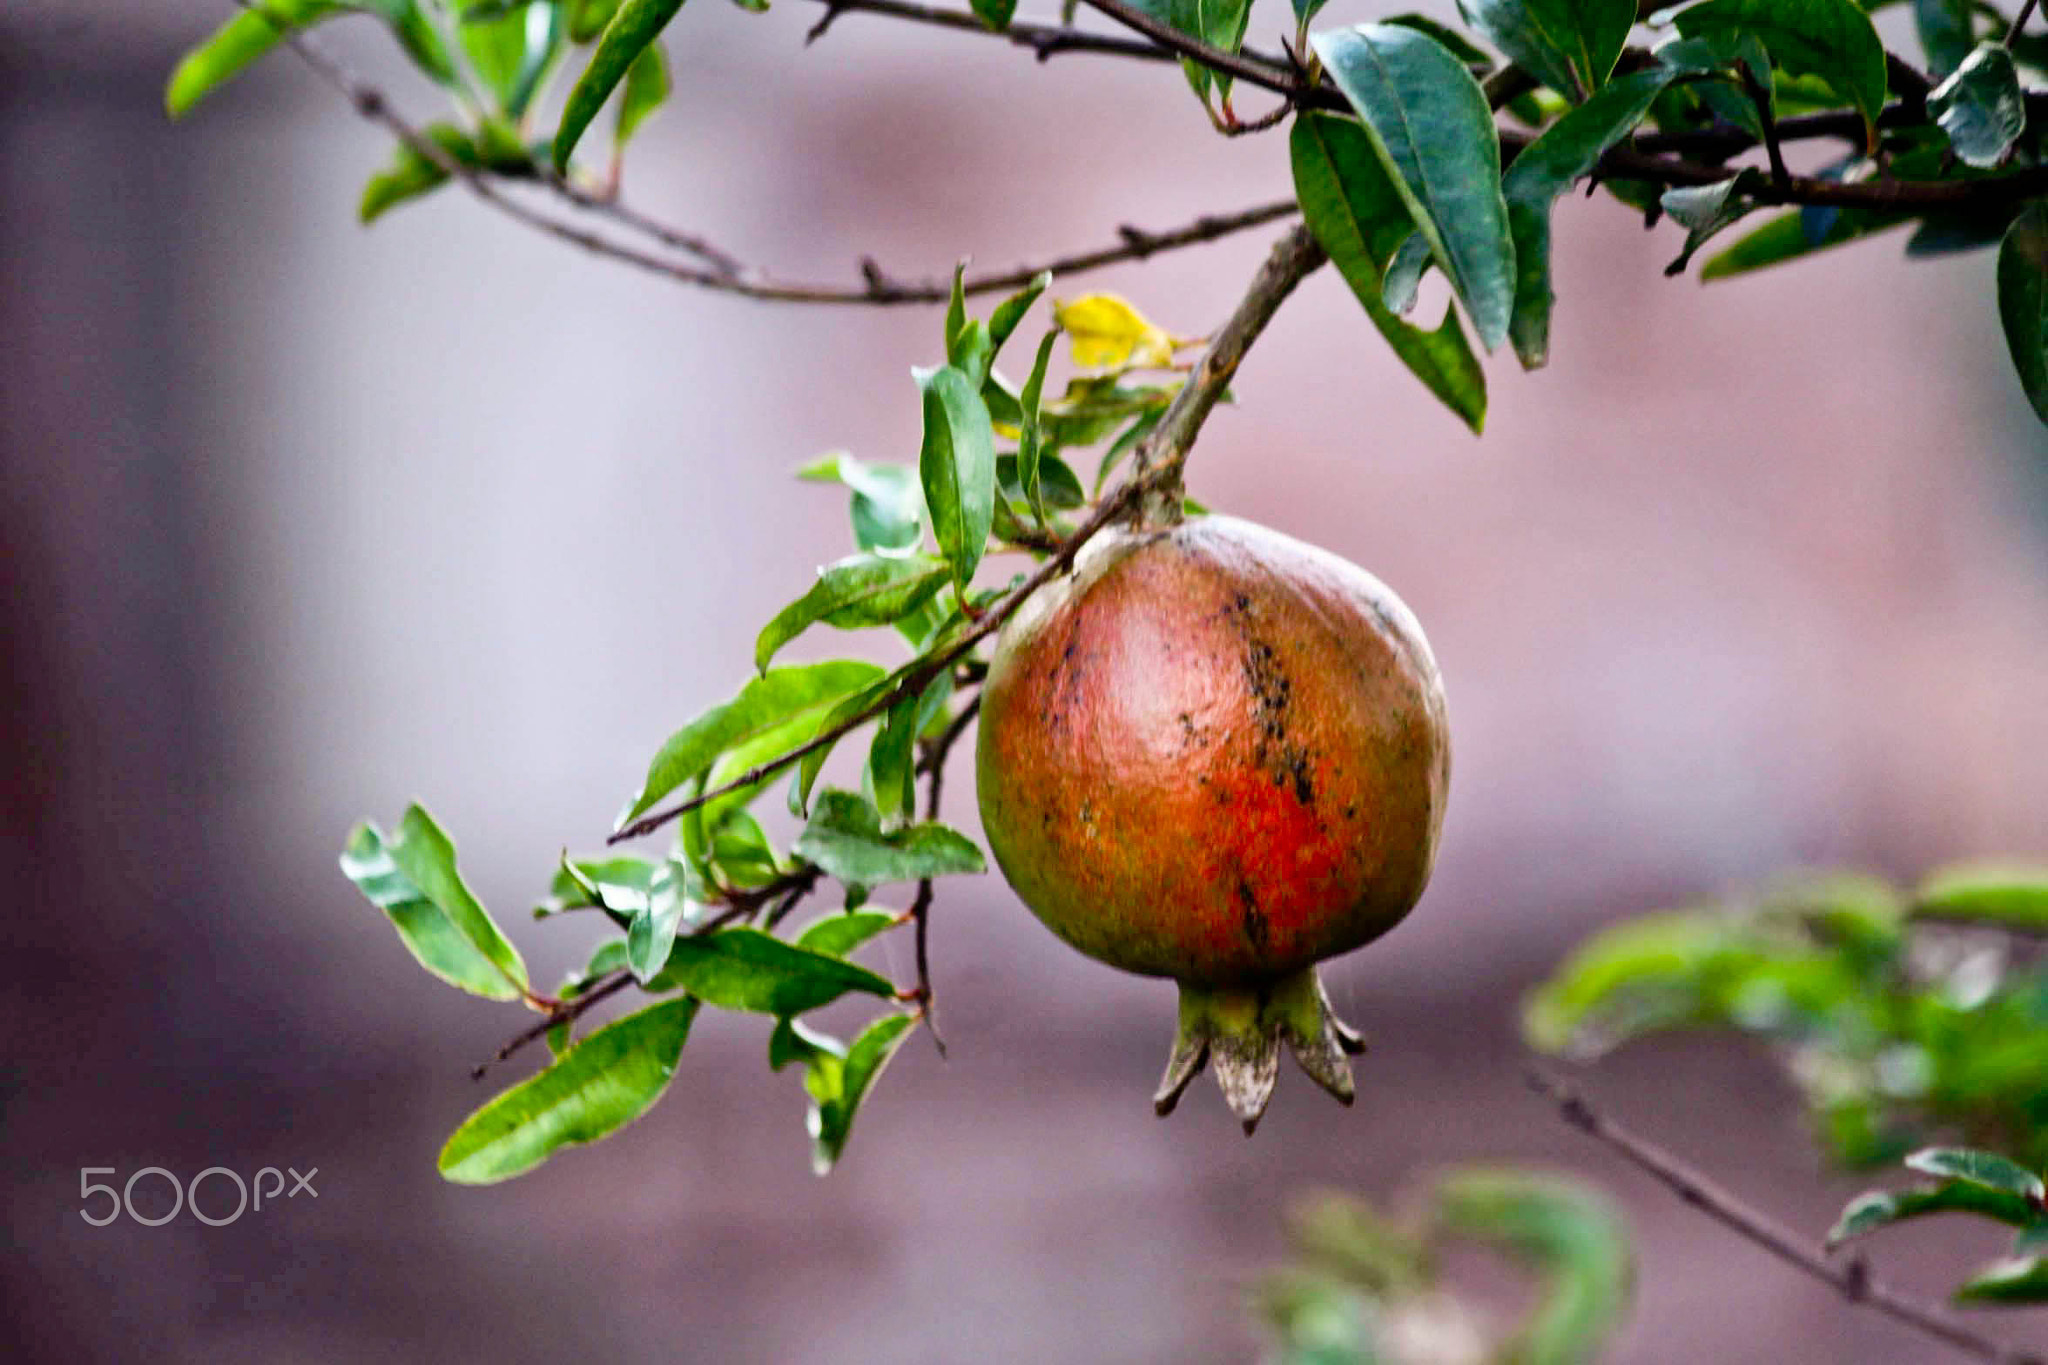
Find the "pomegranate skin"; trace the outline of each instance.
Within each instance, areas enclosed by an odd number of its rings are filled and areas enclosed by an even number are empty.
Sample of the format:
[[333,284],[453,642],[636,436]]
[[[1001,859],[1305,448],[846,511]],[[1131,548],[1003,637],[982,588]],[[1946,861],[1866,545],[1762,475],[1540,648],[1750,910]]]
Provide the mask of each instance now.
[[984,691],[977,747],[977,790],[986,837],[1010,886],[1048,927],[1079,951],[1117,967],[1205,988],[1262,986],[1367,943],[1393,928],[1420,898],[1432,866],[1448,787],[1449,749],[1443,690],[1434,660],[1414,615],[1374,576],[1337,556],[1243,520],[1205,515],[1171,527],[1104,532],[1087,546],[1073,573],[1036,594],[1004,628]]

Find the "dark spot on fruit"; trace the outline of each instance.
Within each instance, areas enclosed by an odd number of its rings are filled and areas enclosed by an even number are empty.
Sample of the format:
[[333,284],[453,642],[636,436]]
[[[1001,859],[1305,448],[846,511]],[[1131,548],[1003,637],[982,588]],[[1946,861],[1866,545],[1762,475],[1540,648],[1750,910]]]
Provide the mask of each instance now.
[[1305,807],[1313,804],[1314,793],[1312,780],[1310,776],[1308,758],[1305,752],[1297,747],[1289,750],[1285,760],[1291,777],[1297,801]]
[[1246,938],[1256,952],[1264,954],[1268,943],[1268,924],[1264,914],[1257,905],[1256,897],[1248,882],[1240,878],[1237,889],[1237,893],[1243,908],[1242,929]]

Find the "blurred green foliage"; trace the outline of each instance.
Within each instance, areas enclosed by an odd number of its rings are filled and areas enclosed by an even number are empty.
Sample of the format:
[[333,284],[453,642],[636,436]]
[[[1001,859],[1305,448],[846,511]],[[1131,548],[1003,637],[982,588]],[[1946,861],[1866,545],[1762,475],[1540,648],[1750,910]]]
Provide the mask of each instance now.
[[[1288,1221],[1294,1261],[1259,1281],[1253,1303],[1278,1344],[1276,1359],[1286,1365],[1564,1365],[1594,1359],[1627,1316],[1635,1276],[1629,1232],[1612,1206],[1596,1192],[1565,1178],[1509,1169],[1465,1168],[1447,1173],[1422,1190],[1403,1215],[1383,1213],[1362,1199],[1328,1193],[1297,1204]],[[1486,1303],[1473,1290],[1454,1284],[1443,1272],[1444,1251],[1462,1243],[1501,1253],[1534,1287],[1518,1314]]]
[[1910,892],[1862,875],[1811,875],[1790,879],[1747,901],[1647,916],[1606,929],[1585,942],[1525,1002],[1523,1028],[1529,1042],[1542,1052],[1591,1058],[1648,1034],[1680,1029],[1731,1029],[1771,1043],[1810,1105],[1817,1137],[1835,1161],[1853,1170],[1893,1162],[1924,1141],[1945,1135],[2008,1153],[2031,1168],[2048,1164],[2048,967],[2039,944],[2048,931],[2048,869],[1981,865],[1944,870]]

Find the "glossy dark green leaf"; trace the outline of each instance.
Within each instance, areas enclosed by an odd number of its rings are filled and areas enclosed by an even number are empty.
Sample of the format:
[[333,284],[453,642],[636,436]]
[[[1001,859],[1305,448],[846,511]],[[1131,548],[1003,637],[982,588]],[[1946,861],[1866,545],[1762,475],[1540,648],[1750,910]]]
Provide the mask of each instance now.
[[566,37],[559,8],[551,3],[514,3],[501,5],[474,4],[466,7],[460,22],[459,37],[471,69],[508,116],[517,119],[524,112],[547,69],[559,55],[560,42]]
[[1928,876],[1917,890],[1913,911],[1916,918],[1996,924],[2022,933],[2048,933],[2048,866],[2000,863],[1967,863],[1944,868]]
[[1635,0],[1460,0],[1460,8],[1469,22],[1492,41],[1515,63],[1546,85],[1575,102],[1598,90],[1608,80],[1637,16]]
[[995,457],[991,421],[977,386],[961,371],[950,365],[916,374],[923,397],[924,432],[919,464],[920,479],[934,534],[941,552],[951,564],[955,585],[965,590],[983,556],[993,519],[995,491]]
[[1314,46],[1334,80],[1363,120],[1375,150],[1439,266],[1471,316],[1482,346],[1490,351],[1507,337],[1515,290],[1514,251],[1501,190],[1498,136],[1483,92],[1458,58],[1428,36],[1399,25],[1366,25],[1314,35]]
[[974,14],[992,30],[1000,32],[1007,29],[1016,10],[1017,0],[970,0],[970,6]]
[[2048,424],[2048,206],[2038,202],[2029,205],[2014,221],[2001,242],[1997,270],[1999,312],[2012,360],[2023,388],[2039,419]]
[[[389,210],[424,195],[446,183],[450,176],[441,166],[411,146],[401,143],[394,151],[393,160],[365,183],[358,207],[359,222],[368,225]],[[474,142],[466,132],[450,123],[435,123],[421,132],[456,164],[474,166],[480,161]]]
[[565,173],[577,142],[641,53],[653,43],[682,6],[683,0],[623,0],[600,36],[587,67],[570,92],[553,145],[555,169]]
[[701,935],[677,937],[662,971],[647,984],[651,992],[683,990],[707,1004],[720,1008],[788,1016],[819,1008],[850,992],[893,998],[895,987],[888,979],[844,959],[791,944],[754,928],[732,927]]
[[1913,1153],[1905,1159],[1905,1166],[1920,1172],[1972,1183],[2038,1203],[2048,1194],[2039,1175],[1998,1153],[1966,1148],[1928,1148]]
[[848,1049],[839,1093],[818,1104],[812,1116],[813,1168],[818,1175],[827,1174],[842,1156],[858,1108],[915,1023],[913,1015],[891,1013],[871,1024]]
[[799,947],[836,957],[845,957],[873,938],[897,925],[899,921],[895,915],[881,911],[859,910],[824,915],[806,927],[794,941]]
[[1979,45],[1949,77],[1941,82],[1927,97],[1926,107],[1948,139],[1957,157],[1970,166],[1989,169],[2000,165],[2026,127],[2026,111],[2018,74],[2011,55],[2001,44],[1987,42]]
[[1724,229],[1738,221],[1757,206],[1754,196],[1748,192],[1746,172],[1709,185],[1674,187],[1664,191],[1659,200],[1664,211],[1674,222],[1687,229],[1687,238],[1679,256],[1665,268],[1665,275],[1675,275],[1683,271],[1699,248]]
[[1539,1274],[1543,1285],[1537,1299],[1498,1357],[1525,1365],[1576,1365],[1596,1359],[1627,1316],[1633,1293],[1634,1255],[1626,1224],[1611,1203],[1596,1191],[1569,1180],[1513,1170],[1461,1170],[1441,1182],[1436,1191],[1437,1213],[1448,1230],[1495,1245]]
[[1290,0],[1299,27],[1304,29],[1329,0]]
[[1927,57],[1928,68],[1937,79],[1954,71],[1974,49],[1975,45],[1972,0],[1913,0],[1912,6],[1916,32]]
[[771,620],[756,639],[755,666],[763,671],[782,647],[820,620],[839,629],[855,629],[890,624],[929,600],[946,582],[950,568],[945,561],[925,556],[891,557],[863,553],[822,568],[814,585]]
[[[1384,273],[1414,229],[1405,202],[1365,130],[1353,120],[1317,113],[1297,116],[1290,139],[1294,183],[1308,225],[1372,321],[1403,363],[1476,433],[1483,428],[1486,405],[1485,379],[1453,308],[1434,331],[1411,326],[1389,310],[1384,300]],[[1134,425],[1105,457],[1097,486],[1121,456],[1151,425]]]
[[1041,409],[1043,389],[1051,356],[1058,338],[1058,331],[1050,331],[1042,338],[1020,400],[1021,419],[1019,449],[1016,457],[1017,481],[1033,516],[1043,525],[1046,513],[1040,485],[1040,467],[1044,446]]
[[524,961],[458,875],[453,844],[422,807],[409,806],[395,835],[387,840],[374,824],[364,823],[353,831],[340,860],[343,871],[368,899],[386,913],[415,957],[432,973],[464,989],[494,999],[519,999],[529,982]]
[[1954,1298],[1958,1303],[1975,1304],[2025,1305],[2048,1303],[2048,1257],[2014,1257],[1997,1262],[1969,1279],[1956,1291]]
[[281,29],[306,27],[347,11],[337,0],[269,0],[255,8],[234,14],[201,43],[186,53],[174,69],[165,89],[165,108],[172,118],[181,117],[207,95],[236,76],[281,43]]
[[842,660],[798,667],[775,669],[749,681],[733,700],[712,708],[670,737],[651,763],[645,783],[626,811],[621,824],[636,818],[686,781],[707,771],[720,754],[765,731],[814,716],[822,723],[825,714],[844,697],[871,684],[883,675],[881,667],[863,662]]
[[953,874],[976,873],[986,870],[980,849],[964,835],[937,822],[915,825],[884,835],[876,807],[855,794],[830,790],[820,796],[807,827],[794,843],[794,851],[840,881],[867,886]]
[[1988,1217],[2015,1227],[2025,1226],[2034,1216],[2026,1200],[2018,1194],[1969,1181],[1951,1179],[1937,1186],[1892,1192],[1870,1191],[1850,1201],[1827,1236],[1830,1249],[1894,1223],[1945,1213],[1965,1213]]
[[1681,35],[1690,37],[1745,30],[1761,39],[1776,65],[1793,75],[1815,75],[1862,113],[1867,127],[1873,129],[1887,92],[1887,70],[1883,45],[1866,12],[1852,0],[1709,0],[1677,12],[1675,23]]
[[1523,367],[1533,369],[1547,363],[1550,316],[1555,300],[1550,271],[1550,216],[1556,200],[1592,170],[1601,155],[1635,128],[1674,73],[1663,67],[1622,77],[1561,117],[1516,157],[1502,180],[1514,242],[1517,277],[1510,337]]
[[672,82],[667,60],[661,43],[657,41],[646,48],[629,68],[618,108],[614,139],[614,147],[622,150],[648,118],[666,102],[672,92]]
[[697,1001],[686,998],[659,1003],[610,1024],[569,1049],[546,1070],[500,1094],[470,1116],[449,1139],[439,1157],[442,1177],[460,1184],[491,1184],[524,1173],[564,1146],[589,1143],[606,1136],[643,1114],[667,1088],[697,1009]]

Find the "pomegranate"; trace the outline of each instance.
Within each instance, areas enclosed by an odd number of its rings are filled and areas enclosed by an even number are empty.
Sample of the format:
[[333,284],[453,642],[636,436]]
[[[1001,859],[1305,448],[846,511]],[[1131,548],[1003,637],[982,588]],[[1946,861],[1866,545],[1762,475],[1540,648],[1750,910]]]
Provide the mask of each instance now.
[[1272,1095],[1282,1039],[1309,1075],[1346,1105],[1354,1098],[1349,1059],[1364,1043],[1332,1013],[1314,965],[1376,939],[1402,920],[1421,895],[1431,869],[1447,791],[1449,756],[1443,693],[1435,662],[1413,614],[1375,577],[1334,555],[1243,520],[1203,515],[1171,526],[1108,530],[1086,545],[1072,572],[1032,597],[1002,630],[984,692],[977,747],[977,794],[988,841],[1010,886],[1047,927],[1082,953],[1131,972],[1175,979],[1180,985],[1179,1030],[1154,1107],[1164,1116],[1205,1063],[1213,1062],[1226,1100],[1251,1133]]

